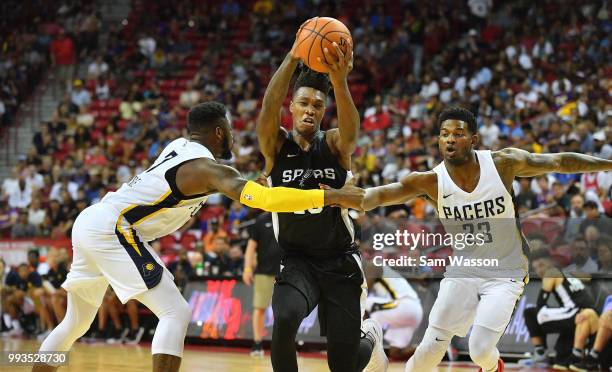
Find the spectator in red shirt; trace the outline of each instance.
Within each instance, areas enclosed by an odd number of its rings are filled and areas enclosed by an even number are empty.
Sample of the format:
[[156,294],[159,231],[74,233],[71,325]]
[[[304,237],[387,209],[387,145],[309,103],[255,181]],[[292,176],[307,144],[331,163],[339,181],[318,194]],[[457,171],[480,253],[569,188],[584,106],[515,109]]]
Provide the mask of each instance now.
[[387,110],[383,108],[382,100],[379,96],[375,101],[375,111],[373,114],[366,116],[363,124],[363,128],[365,132],[369,132],[377,130],[382,130],[388,128],[391,124],[391,117],[387,111]]
[[63,29],[60,29],[57,38],[52,42],[50,51],[52,66],[57,66],[57,72],[58,80],[62,83],[62,87],[67,89],[71,83],[73,78],[74,68],[76,59],[74,42],[71,37],[67,35]]

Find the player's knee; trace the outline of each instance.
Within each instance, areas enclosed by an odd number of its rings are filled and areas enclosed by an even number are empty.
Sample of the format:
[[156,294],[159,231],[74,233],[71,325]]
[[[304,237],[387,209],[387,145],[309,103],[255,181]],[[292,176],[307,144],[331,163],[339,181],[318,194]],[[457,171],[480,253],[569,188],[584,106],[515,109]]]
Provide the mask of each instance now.
[[496,347],[494,343],[489,342],[488,340],[484,340],[476,337],[470,337],[469,344],[469,354],[472,361],[478,365],[486,364],[489,360]]
[[278,324],[278,328],[283,328],[292,327],[297,324],[298,326],[302,318],[302,310],[294,306],[289,306],[285,308],[278,308],[274,310],[274,325]]
[[576,317],[576,323],[577,325],[583,322],[587,322],[591,323],[597,321],[598,317],[597,313],[592,309],[584,309],[582,310],[581,310],[578,317]]
[[437,328],[433,327],[429,327],[426,331],[422,341],[417,348],[417,352],[422,353],[430,353],[435,354],[444,353],[447,349],[452,339],[453,335],[451,332],[447,331]]
[[176,304],[175,312],[173,315],[173,317],[177,322],[179,324],[186,327],[190,323],[192,313],[188,303],[184,300]]

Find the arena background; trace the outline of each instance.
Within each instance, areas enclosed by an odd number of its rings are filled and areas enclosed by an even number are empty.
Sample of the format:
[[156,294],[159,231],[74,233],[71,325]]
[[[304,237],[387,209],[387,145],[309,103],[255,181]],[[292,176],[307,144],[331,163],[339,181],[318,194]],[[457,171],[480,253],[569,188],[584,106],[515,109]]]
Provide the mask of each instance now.
[[[461,0],[433,1],[271,1],[5,1],[0,4],[0,177],[3,186],[0,201],[0,255],[11,268],[25,261],[29,249],[39,249],[42,265],[50,249],[67,249],[69,263],[71,226],[79,212],[145,169],[169,141],[184,135],[188,108],[200,101],[216,99],[230,106],[237,141],[231,163],[250,179],[256,179],[264,165],[253,129],[267,81],[288,51],[298,26],[307,18],[317,15],[334,16],[348,25],[354,39],[355,66],[349,77],[349,87],[362,119],[359,143],[353,159],[353,172],[360,175],[359,186],[369,187],[392,182],[411,171],[431,169],[438,163],[436,116],[447,104],[463,104],[477,115],[483,148],[497,149],[512,146],[539,153],[574,151],[611,159],[611,113],[610,16],[608,2],[579,0],[535,1]],[[251,290],[240,282],[242,256],[249,225],[258,213],[220,196],[210,198],[206,206],[181,231],[152,243],[169,266],[185,251],[192,267],[180,285],[195,310],[199,301],[211,301],[216,312],[195,312],[188,336],[197,339],[250,339]],[[600,275],[590,286],[598,301],[610,293],[610,259],[596,247],[604,244],[610,251],[611,177],[609,173],[578,175],[551,174],[514,185],[525,233],[541,249],[548,249],[561,267],[573,261],[571,226],[586,234]],[[417,200],[405,206],[376,210],[356,220],[361,227],[391,218],[423,219],[434,213],[424,201]],[[502,353],[520,353],[529,350],[527,334],[520,312],[516,312],[499,346]],[[229,244],[222,248],[225,264],[214,279],[197,269],[214,248],[212,241],[218,234],[229,236]],[[416,284],[426,310],[437,293],[437,280],[431,279]],[[531,280],[518,308],[535,303],[539,281]],[[212,285],[233,285],[230,298],[220,306]],[[319,343],[316,321],[299,335],[306,342]],[[337,127],[333,99],[322,123],[323,129]],[[598,212],[595,220],[582,214],[585,201]],[[438,258],[448,256],[448,246],[427,253]],[[291,126],[287,100],[282,115],[285,128]],[[213,231],[211,220],[219,223],[219,231]],[[582,206],[574,206],[573,198],[582,199]],[[465,351],[464,339],[454,345]],[[139,310],[144,319],[150,316],[145,309]],[[423,321],[416,342],[427,325]],[[543,225],[551,217],[556,223]],[[363,242],[364,252],[372,248]]]

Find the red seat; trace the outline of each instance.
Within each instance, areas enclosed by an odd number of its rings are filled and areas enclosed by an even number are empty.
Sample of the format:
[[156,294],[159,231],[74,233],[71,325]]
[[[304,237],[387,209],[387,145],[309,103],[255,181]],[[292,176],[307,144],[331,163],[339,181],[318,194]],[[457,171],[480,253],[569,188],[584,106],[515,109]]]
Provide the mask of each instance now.
[[184,233],[181,237],[180,244],[182,247],[188,250],[194,250],[195,248],[195,244],[197,240],[197,238],[193,235],[189,233]]
[[176,240],[173,235],[168,235],[159,239],[162,251],[169,250],[174,250],[175,244],[176,246]]

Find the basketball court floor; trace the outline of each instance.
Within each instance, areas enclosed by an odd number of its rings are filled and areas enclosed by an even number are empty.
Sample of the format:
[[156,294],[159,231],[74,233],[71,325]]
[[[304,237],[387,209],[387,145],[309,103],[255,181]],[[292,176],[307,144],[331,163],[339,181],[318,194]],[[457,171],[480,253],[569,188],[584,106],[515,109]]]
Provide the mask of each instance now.
[[[95,344],[90,344],[78,342],[69,355],[70,365],[60,368],[59,371],[72,372],[123,372],[140,372],[151,371],[150,345],[145,344],[138,346]],[[193,346],[187,346],[181,367],[181,371],[247,372],[272,372],[268,353],[265,358],[258,359],[249,357],[247,349],[238,349],[215,347]],[[301,356],[299,360],[300,372],[323,372],[328,371],[326,361],[322,355],[317,356],[310,353],[308,357]],[[0,351],[35,351],[39,345],[37,341],[13,339],[0,339]],[[438,372],[477,372],[478,368],[469,363],[463,362],[445,363],[438,368]],[[505,370],[521,372],[546,372],[546,369],[531,369],[508,364]],[[404,363],[395,362],[389,366],[388,372],[404,372]],[[0,371],[29,371],[32,367],[9,367],[5,365],[0,367]]]

